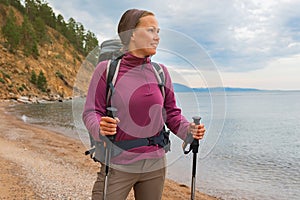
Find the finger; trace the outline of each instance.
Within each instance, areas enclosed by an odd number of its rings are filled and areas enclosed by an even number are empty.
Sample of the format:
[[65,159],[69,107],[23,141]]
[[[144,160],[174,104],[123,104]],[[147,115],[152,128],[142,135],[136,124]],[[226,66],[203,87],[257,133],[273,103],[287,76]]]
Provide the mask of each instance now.
[[117,122],[117,120],[113,118],[105,116],[103,117],[101,117],[101,121],[107,122],[108,123],[112,123],[116,124]]
[[193,138],[199,140],[203,139],[204,136],[202,135],[193,135]]
[[107,135],[115,135],[117,131],[115,130],[117,129],[110,129],[100,128],[100,134],[104,136]]
[[112,128],[116,128],[117,126],[117,124],[113,123],[109,123],[105,121],[100,121],[100,125],[101,127]]
[[100,129],[100,134],[103,136],[109,136],[117,134],[116,133],[116,132],[102,131]]
[[117,121],[115,122],[118,123],[120,122],[120,119],[117,117],[113,118]]
[[106,117],[102,118],[104,119],[101,118],[100,125],[100,134],[104,136],[107,135],[112,135],[116,134],[117,130],[117,124],[113,123],[111,123],[113,119],[115,121],[113,118],[110,118],[110,119]]
[[206,131],[206,130],[207,129],[203,128],[199,130],[200,133],[204,135]]
[[203,138],[204,134],[203,132],[195,132],[197,133],[193,134],[193,136],[198,137],[202,136]]
[[203,127],[202,129],[201,126],[198,125],[196,130],[195,128],[193,132],[192,130],[193,137],[196,139],[202,139],[204,136],[205,132],[205,128]]
[[197,126],[197,131],[200,132],[205,132],[205,128],[203,124]]
[[196,124],[193,122],[190,123],[190,128],[193,129],[196,127]]
[[200,124],[198,125],[200,128],[204,128],[204,124]]
[[117,128],[115,127],[110,127],[102,126],[101,125],[100,130],[110,132],[116,132]]

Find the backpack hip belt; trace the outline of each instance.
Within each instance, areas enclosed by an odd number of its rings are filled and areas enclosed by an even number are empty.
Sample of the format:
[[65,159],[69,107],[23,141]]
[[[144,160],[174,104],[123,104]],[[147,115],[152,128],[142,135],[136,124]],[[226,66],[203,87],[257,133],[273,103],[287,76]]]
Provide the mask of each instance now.
[[[119,155],[124,151],[126,151],[135,148],[145,146],[158,146],[164,149],[166,153],[167,152],[170,151],[170,146],[171,144],[169,138],[170,131],[165,129],[165,126],[160,132],[159,134],[148,138],[140,138],[132,140],[125,140],[114,142],[112,142],[114,144],[112,148],[112,152],[111,156],[114,157]],[[85,152],[86,155],[91,154],[91,158],[96,162],[99,162],[104,163],[105,159],[105,149],[104,142],[111,142],[107,137],[103,136],[99,136],[102,141],[98,142],[94,141],[94,148]]]
[[170,143],[169,136],[170,132],[168,129],[166,132],[165,128],[163,128],[158,135],[146,138],[140,138],[132,140],[125,140],[114,142],[114,144],[122,150],[124,151],[139,147],[146,146],[158,146],[164,148],[165,152],[171,151],[170,150]]

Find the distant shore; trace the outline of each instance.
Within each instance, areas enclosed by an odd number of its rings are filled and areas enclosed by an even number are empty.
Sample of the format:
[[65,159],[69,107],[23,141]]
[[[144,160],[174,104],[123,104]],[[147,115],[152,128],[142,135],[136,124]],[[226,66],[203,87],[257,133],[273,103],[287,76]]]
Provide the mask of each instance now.
[[[5,109],[11,102],[0,102],[0,118],[1,122],[0,129],[0,191],[0,199],[90,199],[92,186],[96,177],[96,173],[99,169],[98,164],[94,162],[88,157],[83,154],[85,148],[81,142],[58,133],[40,128],[31,124],[27,124],[13,116],[6,113]],[[177,183],[171,180],[167,180],[165,186],[162,200],[173,200],[190,199],[190,187]],[[197,192],[196,199],[209,200],[216,200],[216,198]],[[132,192],[127,200],[134,200]]]

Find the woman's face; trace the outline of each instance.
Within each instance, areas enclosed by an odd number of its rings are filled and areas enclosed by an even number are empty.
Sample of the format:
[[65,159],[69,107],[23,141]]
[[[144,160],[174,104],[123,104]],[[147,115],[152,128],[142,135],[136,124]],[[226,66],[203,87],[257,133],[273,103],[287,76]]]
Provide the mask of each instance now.
[[156,53],[156,49],[159,43],[160,38],[159,37],[159,30],[158,23],[155,17],[151,15],[140,18],[140,21],[133,33],[131,39],[129,46],[129,51],[134,55],[138,57],[144,57],[153,55]]

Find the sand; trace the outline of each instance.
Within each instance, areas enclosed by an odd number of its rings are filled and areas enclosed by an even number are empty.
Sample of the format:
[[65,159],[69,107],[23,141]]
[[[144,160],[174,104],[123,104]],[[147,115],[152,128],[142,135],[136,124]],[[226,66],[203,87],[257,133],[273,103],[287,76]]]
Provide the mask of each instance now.
[[[99,165],[93,161],[88,156],[84,156],[85,146],[79,141],[56,132],[45,129],[31,124],[27,124],[6,112],[5,109],[12,102],[0,102],[0,200],[11,199],[17,200],[22,199],[53,199],[82,200],[91,199],[91,190],[96,177],[96,172],[99,171]],[[190,199],[190,187],[177,183],[171,180],[167,180],[165,184],[162,200],[175,200]],[[195,199],[212,200],[216,198],[197,192]],[[127,199],[134,200],[132,191]]]

